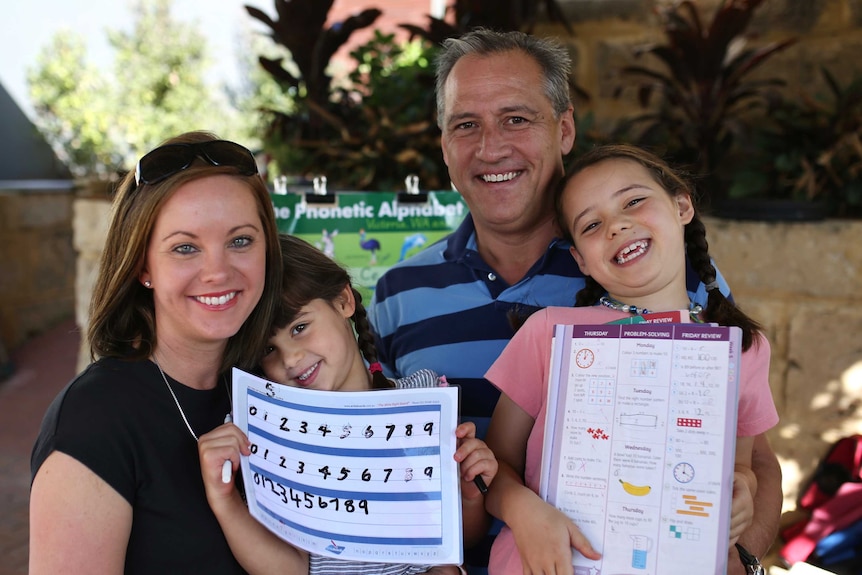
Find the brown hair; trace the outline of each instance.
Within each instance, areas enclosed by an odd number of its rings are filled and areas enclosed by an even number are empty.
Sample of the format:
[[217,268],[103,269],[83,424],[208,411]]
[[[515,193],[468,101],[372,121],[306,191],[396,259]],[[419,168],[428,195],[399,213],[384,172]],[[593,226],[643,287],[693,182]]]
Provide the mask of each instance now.
[[[281,234],[280,238],[283,268],[283,280],[281,297],[270,332],[286,327],[296,316],[301,308],[315,299],[321,299],[330,304],[339,297],[346,286],[350,287],[356,302],[354,313],[351,317],[357,337],[357,344],[362,355],[369,364],[377,362],[377,351],[365,308],[362,304],[362,296],[352,285],[350,275],[345,269],[316,247],[301,239],[287,234]],[[392,388],[393,384],[378,370],[372,373],[372,389]]]
[[[622,144],[599,146],[579,156],[567,167],[565,176],[559,183],[555,191],[555,211],[558,225],[564,238],[574,244],[567,222],[563,220],[562,198],[567,182],[575,175],[588,167],[610,160],[624,160],[634,162],[644,167],[653,179],[658,184],[673,198],[684,194],[691,198],[694,209],[694,216],[684,229],[684,237],[687,259],[704,285],[717,281],[717,273],[709,254],[705,227],[694,205],[696,197],[693,187],[680,172],[674,170],[663,160],[651,152],[635,146]],[[708,322],[741,327],[743,335],[743,350],[749,349],[753,342],[753,335],[762,329],[757,322],[744,313],[716,287],[708,288],[707,304],[701,317]],[[576,295],[575,306],[595,305],[606,290],[591,277],[585,276],[586,284]]]
[[[138,277],[144,266],[147,246],[161,207],[178,188],[189,181],[213,175],[229,175],[245,183],[254,195],[266,242],[266,277],[261,298],[237,333],[228,340],[220,368],[222,372],[234,366],[252,370],[259,357],[256,353],[267,341],[269,323],[274,312],[281,276],[281,263],[276,222],[268,190],[259,173],[249,176],[241,175],[238,169],[230,166],[214,166],[199,159],[190,167],[154,184],[135,185],[134,171],[129,172],[120,183],[113,201],[110,223],[90,306],[88,336],[91,358],[110,357],[138,360],[150,357],[156,344],[156,322],[152,292],[139,284]],[[165,141],[162,145],[196,143],[219,140],[213,133],[198,131],[183,134]]]

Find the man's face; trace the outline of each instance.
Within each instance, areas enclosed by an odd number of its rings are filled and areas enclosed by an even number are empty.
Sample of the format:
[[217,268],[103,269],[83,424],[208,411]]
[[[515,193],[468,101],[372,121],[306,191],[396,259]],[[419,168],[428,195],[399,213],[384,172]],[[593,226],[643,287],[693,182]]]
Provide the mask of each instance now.
[[552,220],[552,185],[563,173],[562,156],[570,151],[574,142],[575,130],[571,107],[557,119],[551,102],[545,94],[542,70],[535,60],[519,50],[496,54],[464,56],[455,64],[444,86],[445,115],[442,122],[442,151],[452,182],[468,204],[477,228],[504,232],[528,232]]

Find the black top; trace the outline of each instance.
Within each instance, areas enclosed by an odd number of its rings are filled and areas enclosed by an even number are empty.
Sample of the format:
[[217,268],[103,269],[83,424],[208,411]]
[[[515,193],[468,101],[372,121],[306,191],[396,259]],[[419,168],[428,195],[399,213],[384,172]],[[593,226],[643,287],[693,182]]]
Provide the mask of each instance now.
[[[133,523],[126,555],[125,574],[170,574],[175,573],[244,574],[231,553],[221,529],[207,502],[202,479],[196,442],[190,434],[156,365],[149,361],[130,362],[113,359],[102,359],[87,368],[59,393],[47,410],[31,456],[31,480],[54,449],[77,459],[116,490],[133,507]],[[199,436],[222,424],[231,407],[227,386],[205,391],[189,388],[167,377],[195,433]]]

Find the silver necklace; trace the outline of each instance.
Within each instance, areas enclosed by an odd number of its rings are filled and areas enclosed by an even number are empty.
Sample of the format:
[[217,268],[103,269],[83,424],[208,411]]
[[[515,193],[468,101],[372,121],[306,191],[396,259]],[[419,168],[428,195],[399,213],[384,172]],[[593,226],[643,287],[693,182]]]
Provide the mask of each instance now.
[[196,442],[198,442],[198,437],[193,430],[180,404],[176,395],[168,381],[165,374],[157,360],[153,356],[153,361],[156,365],[171,395],[182,418],[189,432]]
[[[602,305],[608,308],[629,313],[633,315],[645,315],[653,312],[645,308],[639,308],[636,306],[622,303],[615,299],[608,296],[603,296],[598,300]],[[703,310],[702,305],[690,301],[689,312],[690,317],[694,323],[703,323],[699,315]]]

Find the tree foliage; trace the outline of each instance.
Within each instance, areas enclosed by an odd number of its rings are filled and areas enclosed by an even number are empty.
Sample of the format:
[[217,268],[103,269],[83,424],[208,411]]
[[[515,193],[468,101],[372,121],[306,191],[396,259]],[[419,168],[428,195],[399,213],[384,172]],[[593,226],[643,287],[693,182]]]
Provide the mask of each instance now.
[[107,31],[109,45],[114,52],[113,71],[107,75],[88,62],[84,40],[72,31],[59,32],[42,50],[35,67],[28,72],[28,84],[38,127],[76,176],[103,176],[132,168],[138,156],[172,135],[194,129],[212,130],[223,137],[247,140],[243,135],[247,121],[230,106],[224,92],[210,88],[205,80],[209,64],[205,37],[191,24],[178,21],[171,17],[171,0],[136,0],[133,6],[133,25],[130,31],[112,30]]

